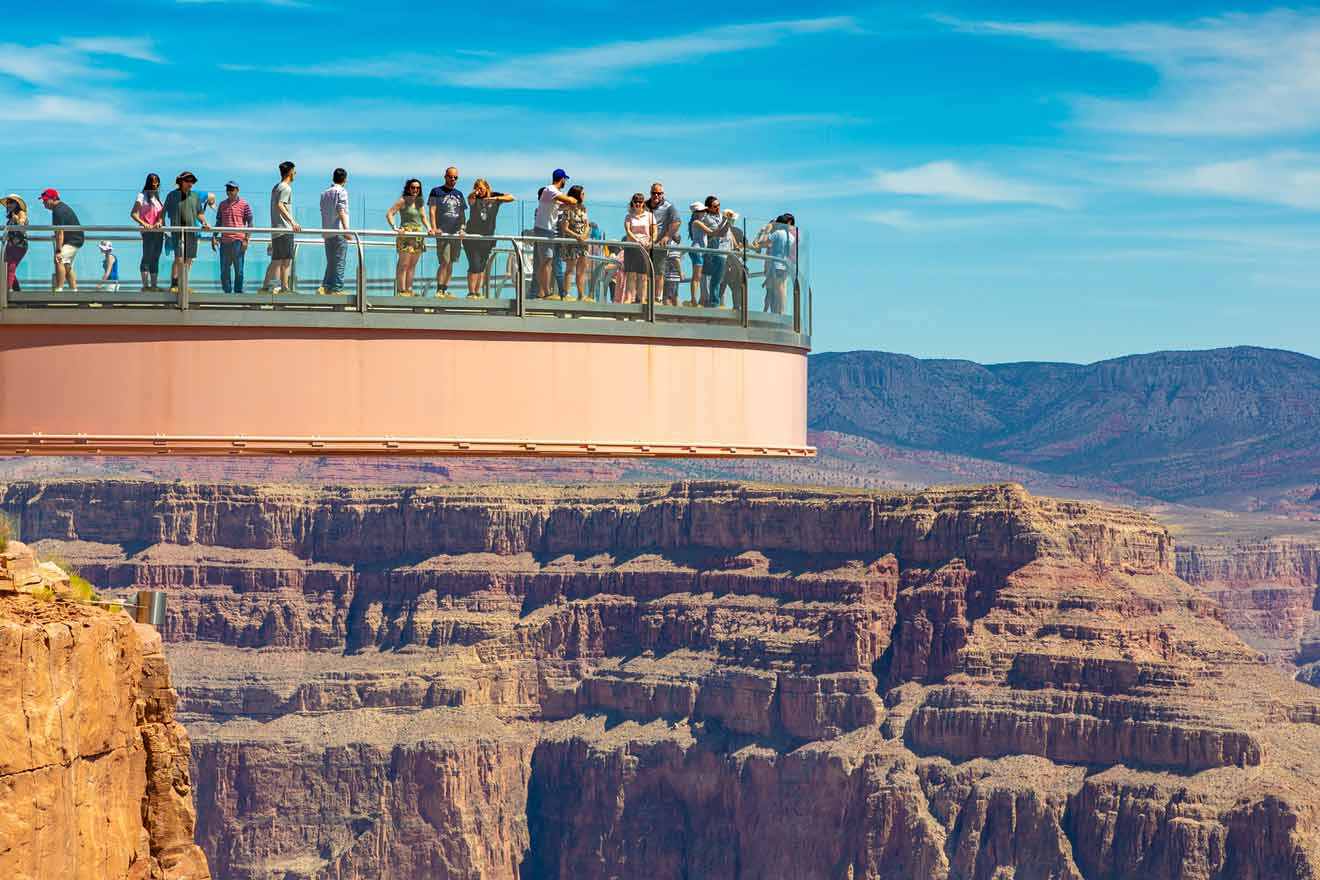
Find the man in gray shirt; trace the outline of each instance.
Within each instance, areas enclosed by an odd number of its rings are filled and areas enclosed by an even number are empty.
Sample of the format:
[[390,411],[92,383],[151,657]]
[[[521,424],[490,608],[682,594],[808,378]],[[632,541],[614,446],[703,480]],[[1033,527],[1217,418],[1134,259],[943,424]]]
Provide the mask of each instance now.
[[664,184],[655,181],[651,186],[650,195],[647,206],[654,216],[657,233],[657,237],[651,252],[653,279],[653,290],[659,292],[666,276],[673,277],[674,281],[664,283],[663,297],[657,296],[656,302],[677,306],[678,272],[666,272],[667,262],[679,260],[679,253],[665,247],[679,244],[681,223],[678,211],[665,197]]
[[291,232],[272,234],[271,261],[263,281],[262,292],[271,293],[292,292],[291,273],[294,256],[294,233],[301,231],[301,226],[294,221],[292,209],[292,184],[297,172],[294,162],[286,161],[279,165],[281,180],[271,191],[271,227]]

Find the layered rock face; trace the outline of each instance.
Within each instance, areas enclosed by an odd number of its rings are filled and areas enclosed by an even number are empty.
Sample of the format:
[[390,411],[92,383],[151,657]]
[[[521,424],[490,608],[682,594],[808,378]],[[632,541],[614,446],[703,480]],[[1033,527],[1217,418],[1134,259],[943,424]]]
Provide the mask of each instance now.
[[1320,568],[1320,543],[1297,539],[1280,539],[1221,545],[1178,547],[1177,568],[1179,576],[1202,589],[1224,607],[1227,621],[1237,633],[1279,665],[1289,670],[1302,665],[1301,676],[1320,683],[1320,671],[1312,667],[1320,658]]
[[398,490],[325,490],[96,482],[9,485],[0,506],[19,517],[23,537],[57,549],[99,584],[154,586],[171,592],[167,634],[194,743],[200,838],[218,878],[539,877],[703,877],[1250,880],[1315,877],[1319,864],[1320,693],[1280,676],[1224,626],[1222,609],[1175,576],[1171,537],[1150,519],[1128,511],[1032,497],[1015,485],[889,495],[763,488],[723,483],[621,488],[460,487]]
[[[7,683],[0,691],[0,876],[22,880],[45,878],[204,880],[210,877],[202,851],[193,843],[194,824],[188,735],[174,717],[175,696],[157,632],[135,624],[125,615],[61,600],[43,601],[28,594],[0,594],[0,677]],[[38,566],[13,542],[0,565],[0,578],[12,573],[18,581]]]

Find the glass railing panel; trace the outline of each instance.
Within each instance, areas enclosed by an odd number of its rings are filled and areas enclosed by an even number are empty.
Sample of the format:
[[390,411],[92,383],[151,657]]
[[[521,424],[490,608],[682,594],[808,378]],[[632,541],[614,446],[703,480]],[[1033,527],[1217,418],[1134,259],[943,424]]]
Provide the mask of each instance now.
[[[29,209],[28,249],[16,266],[17,291],[10,295],[11,305],[122,306],[172,308],[246,308],[397,309],[435,313],[526,314],[572,318],[734,324],[810,333],[811,313],[809,252],[805,235],[786,224],[756,224],[742,218],[730,223],[716,248],[692,247],[688,225],[681,230],[683,244],[650,249],[616,239],[623,233],[623,206],[591,204],[588,215],[593,227],[587,243],[560,237],[548,240],[529,234],[534,203],[502,203],[496,225],[510,231],[490,236],[411,236],[422,248],[412,265],[413,298],[400,296],[400,236],[386,229],[350,231],[343,247],[329,249],[316,206],[294,204],[301,231],[283,232],[268,227],[269,200],[253,206],[254,227],[246,230],[216,230],[217,211],[208,205],[205,218],[212,228],[142,230],[127,215],[137,193],[97,191],[72,195],[89,208],[76,209],[84,225],[84,244],[70,255],[79,289],[53,292],[54,244],[47,208]],[[325,297],[327,262],[345,250],[342,292]],[[453,260],[447,299],[436,298],[439,264],[438,242]],[[188,283],[184,297],[170,287],[178,267],[179,245],[185,247]],[[287,275],[272,270],[277,242],[292,239]],[[364,199],[353,202],[353,225],[373,215],[371,205]],[[110,225],[97,225],[82,214],[126,215]],[[618,233],[605,229],[617,218]],[[269,284],[282,292],[264,292]]]
[[800,287],[795,276],[795,267],[801,251],[801,243],[796,227],[781,223],[769,223],[755,230],[748,229],[746,243],[746,262],[748,266],[748,293],[749,321],[790,330],[797,326],[800,294]]

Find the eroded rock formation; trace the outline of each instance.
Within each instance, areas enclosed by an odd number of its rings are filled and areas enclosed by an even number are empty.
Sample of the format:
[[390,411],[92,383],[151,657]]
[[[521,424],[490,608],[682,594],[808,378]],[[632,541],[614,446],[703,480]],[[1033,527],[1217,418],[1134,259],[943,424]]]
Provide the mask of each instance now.
[[1320,580],[1320,543],[1297,539],[1274,539],[1231,544],[1178,547],[1176,568],[1180,577],[1205,591],[1224,608],[1227,622],[1245,641],[1266,654],[1269,659],[1285,669],[1298,670],[1300,677],[1320,683],[1320,671],[1314,667],[1320,659]]
[[[175,699],[158,632],[133,623],[126,615],[58,599],[48,600],[8,590],[0,595],[0,728],[0,876],[14,880],[69,878],[76,880],[206,880],[210,875],[202,852],[193,842],[194,825],[188,736],[174,716]],[[23,546],[11,541],[0,561],[0,581],[20,585],[42,568]]]
[[1282,677],[1225,627],[1221,608],[1175,576],[1173,543],[1163,527],[1130,511],[1032,497],[1015,485],[878,495],[705,483],[633,488],[452,487],[443,489],[353,490],[96,482],[9,485],[1,505],[19,518],[23,537],[59,550],[101,585],[151,585],[171,592],[168,629],[186,719],[194,738],[200,839],[219,878],[536,877],[704,877],[1247,880],[1314,877],[1319,864],[1320,692]]

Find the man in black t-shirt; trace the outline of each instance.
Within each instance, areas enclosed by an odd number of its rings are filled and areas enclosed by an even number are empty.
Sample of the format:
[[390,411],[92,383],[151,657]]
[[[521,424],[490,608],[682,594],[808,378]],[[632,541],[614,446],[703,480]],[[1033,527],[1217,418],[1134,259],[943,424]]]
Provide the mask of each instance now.
[[[74,269],[74,260],[79,249],[84,244],[85,236],[81,228],[69,231],[56,230],[53,237],[55,276],[53,291],[63,291],[66,277],[71,291],[77,291],[77,281]],[[80,221],[71,207],[61,201],[58,191],[49,187],[40,196],[43,205],[52,212],[51,226],[81,226]]]

